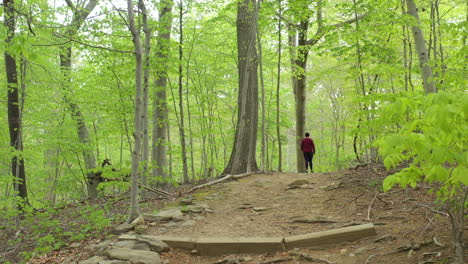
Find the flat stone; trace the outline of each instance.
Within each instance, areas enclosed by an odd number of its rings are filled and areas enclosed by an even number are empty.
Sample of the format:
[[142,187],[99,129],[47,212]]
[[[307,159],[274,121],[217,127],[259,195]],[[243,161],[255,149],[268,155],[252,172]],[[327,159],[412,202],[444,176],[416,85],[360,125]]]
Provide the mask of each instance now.
[[159,252],[157,253],[166,252],[169,250],[169,246],[164,242],[157,237],[156,236],[144,235],[145,236],[138,237],[136,241],[140,243],[144,243],[148,245],[152,251]]
[[119,236],[118,239],[121,240],[136,240],[136,235],[130,234],[123,234]]
[[180,209],[170,209],[168,210],[163,211],[156,213],[158,214],[144,214],[143,217],[145,220],[158,222],[165,221],[182,221],[183,219],[183,215]]
[[190,250],[195,249],[195,239],[188,237],[184,237],[164,236],[157,236],[160,240],[166,243],[169,247]]
[[114,248],[107,251],[108,256],[113,259],[123,260],[125,261],[129,261],[133,263],[150,264],[161,264],[160,257],[158,253],[150,251],[138,250],[129,249],[125,248]]
[[283,250],[283,238],[201,238],[196,240],[196,249],[200,255],[205,255],[212,256],[230,254],[261,254],[269,252],[275,252]]
[[101,262],[99,261],[104,261],[104,258],[100,256],[94,256],[87,260],[81,261],[80,260],[79,264],[98,264]]
[[253,207],[252,210],[256,212],[266,211],[268,208],[266,207]]
[[127,248],[132,249],[135,245],[135,241],[133,240],[121,240],[123,241],[119,241],[114,244],[115,247],[123,248]]
[[106,252],[104,251],[111,246],[113,242],[109,240],[104,240],[106,241],[103,241],[90,247],[91,251],[96,255],[102,255]]
[[120,234],[125,233],[134,229],[134,225],[126,223],[124,223],[119,225],[112,230],[111,231],[112,234]]
[[179,204],[182,205],[189,205],[193,204],[193,197],[190,197],[183,199],[179,201]]
[[143,243],[135,243],[134,247],[131,249],[139,250],[143,250],[150,251],[151,249],[147,244]]
[[180,225],[183,226],[192,226],[196,224],[196,221],[192,220],[189,220],[184,222]]
[[294,248],[298,248],[320,246],[325,245],[336,244],[349,241],[353,241],[359,239],[370,236],[375,236],[376,234],[375,228],[373,224],[366,224],[362,225],[347,227],[302,235],[293,236],[285,238],[286,248],[289,250]]

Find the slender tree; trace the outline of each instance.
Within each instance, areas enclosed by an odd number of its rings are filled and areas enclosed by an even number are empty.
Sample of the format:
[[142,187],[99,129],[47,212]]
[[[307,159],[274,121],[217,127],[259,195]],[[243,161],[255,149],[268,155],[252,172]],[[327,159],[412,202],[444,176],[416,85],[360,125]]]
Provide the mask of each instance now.
[[424,89],[426,93],[436,93],[436,87],[433,78],[432,69],[429,63],[428,51],[427,50],[423,33],[420,27],[420,21],[416,5],[414,0],[406,0],[407,9],[409,14],[414,17],[415,21],[411,27],[414,39],[415,47],[416,51],[418,54],[419,64],[421,71],[423,82]]
[[[78,104],[77,104],[67,95],[72,92],[70,88],[71,86],[71,76],[70,76],[72,65],[72,47],[70,43],[64,45],[60,46],[60,65],[64,78],[63,85],[65,92],[65,100],[69,105],[71,110],[71,114],[76,123],[79,140],[83,147],[83,157],[87,174],[87,182],[88,196],[93,198],[97,197],[98,193],[97,187],[99,183],[96,172],[94,170],[96,167],[96,160],[92,148],[90,147],[91,141],[88,129],[82,112]],[[71,0],[66,0],[68,7],[72,10],[73,14],[72,20],[65,28],[63,34],[64,38],[73,39],[83,24],[85,20],[97,4],[97,0],[89,0],[86,5],[80,5],[76,6]]]
[[236,129],[234,143],[229,162],[224,170],[223,174],[231,174],[250,173],[258,170],[256,159],[256,146],[258,123],[258,62],[256,48],[256,25],[257,15],[256,0],[240,0],[237,4],[237,38],[239,86],[238,101],[238,112]]
[[[22,209],[25,204],[28,204],[28,196],[24,160],[21,154],[23,149],[22,130],[21,101],[20,100],[16,57],[7,49],[4,53],[6,75],[7,81],[8,120],[10,139],[10,146],[15,150],[11,162],[11,170],[14,177],[14,187],[17,194],[21,199],[18,203],[18,209]],[[4,23],[6,30],[6,37],[5,42],[9,48],[15,36],[16,22],[14,0],[3,0],[4,10]]]
[[138,200],[138,182],[140,174],[139,165],[140,165],[141,155],[142,121],[141,117],[142,113],[141,107],[142,103],[142,86],[143,64],[143,55],[141,43],[140,34],[135,24],[135,18],[132,0],[127,0],[128,16],[128,25],[134,46],[135,62],[135,93],[134,124],[135,128],[134,137],[135,144],[132,153],[132,163],[131,186],[129,217],[127,221],[129,223],[138,218],[140,214]]
[[281,172],[282,170],[282,146],[281,142],[280,123],[280,93],[281,71],[282,48],[282,35],[281,28],[282,24],[280,19],[282,15],[282,1],[278,0],[279,11],[278,26],[278,58],[277,69],[276,104],[276,130],[278,146],[278,171]]
[[183,174],[184,182],[189,182],[187,160],[186,146],[185,133],[184,119],[183,100],[183,43],[183,2],[184,1],[180,0],[179,11],[179,83],[179,87],[178,91],[179,95],[179,101],[180,121],[179,130],[181,145],[181,152],[183,168]]

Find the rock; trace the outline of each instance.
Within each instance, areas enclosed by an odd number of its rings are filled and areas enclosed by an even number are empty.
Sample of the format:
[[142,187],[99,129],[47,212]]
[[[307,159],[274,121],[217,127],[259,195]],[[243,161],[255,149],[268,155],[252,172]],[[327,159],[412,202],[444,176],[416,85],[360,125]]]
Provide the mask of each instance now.
[[180,225],[177,223],[172,221],[170,222],[164,223],[163,226],[166,227],[174,227]]
[[348,253],[348,249],[344,248],[340,250],[340,254],[345,255]]
[[192,205],[193,203],[193,197],[190,197],[183,199],[179,201],[179,204],[182,205]]
[[107,249],[112,245],[112,241],[108,240],[106,240],[90,247],[91,251],[96,255],[100,256],[104,254]]
[[144,243],[148,245],[152,251],[159,252],[157,253],[165,252],[169,251],[169,247],[166,243],[162,241],[156,236],[146,235],[142,235],[144,236],[138,237],[136,241],[140,243]]
[[290,189],[299,188],[300,186],[309,184],[309,181],[308,181],[304,179],[299,179],[294,181],[289,184],[288,185],[288,189]]
[[113,234],[120,234],[125,233],[134,229],[134,225],[126,223],[123,223],[114,228],[111,232]]
[[120,235],[118,239],[121,240],[136,240],[137,236],[132,234],[123,234],[121,235]]
[[367,252],[367,248],[363,247],[362,247],[360,248],[359,248],[356,250],[354,252],[355,255],[361,254],[365,252],[366,250]]
[[255,207],[251,209],[256,212],[258,212],[265,211],[269,208],[265,207]]
[[197,223],[193,220],[189,220],[184,222],[180,225],[183,226],[192,226],[196,224]]
[[147,244],[143,243],[136,243],[133,248],[133,249],[138,250],[143,250],[150,251],[151,249]]
[[98,264],[102,261],[104,261],[104,258],[100,256],[95,256],[87,260],[81,261],[80,260],[79,264]]
[[199,205],[192,205],[190,206],[189,206],[184,210],[188,213],[200,214],[204,212],[205,210],[205,208]]
[[133,249],[135,245],[135,241],[133,240],[121,240],[123,241],[119,241],[114,244],[115,247],[124,248],[126,248]]
[[190,253],[196,255],[194,254],[198,254],[198,251],[195,249],[193,249],[193,251],[192,249]]
[[149,221],[159,222],[170,221],[182,221],[183,219],[183,215],[180,209],[170,209],[168,210],[163,211],[156,213],[158,214],[145,214],[144,213],[143,218]]
[[160,257],[158,253],[150,251],[138,250],[129,249],[125,248],[114,248],[107,251],[107,254],[110,258],[115,259],[129,261],[133,263],[150,264],[161,264]]
[[146,225],[137,225],[135,228],[135,232],[139,234],[142,234],[146,232],[148,228],[148,226]]

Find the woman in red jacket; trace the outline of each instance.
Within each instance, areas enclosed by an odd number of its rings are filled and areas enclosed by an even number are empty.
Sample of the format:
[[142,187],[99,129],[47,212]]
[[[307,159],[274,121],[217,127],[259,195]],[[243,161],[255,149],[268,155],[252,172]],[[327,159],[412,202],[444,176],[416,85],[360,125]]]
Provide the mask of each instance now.
[[308,172],[308,168],[310,164],[310,171],[313,172],[313,165],[312,160],[315,153],[315,146],[314,142],[310,137],[310,135],[307,131],[305,134],[305,138],[302,140],[301,145],[301,149],[303,153],[305,160],[306,173]]

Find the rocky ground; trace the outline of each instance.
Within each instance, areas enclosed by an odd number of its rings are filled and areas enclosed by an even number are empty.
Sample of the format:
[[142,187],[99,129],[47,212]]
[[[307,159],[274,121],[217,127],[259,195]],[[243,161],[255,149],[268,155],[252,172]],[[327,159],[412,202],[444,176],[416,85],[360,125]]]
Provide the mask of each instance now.
[[[159,258],[161,263],[179,264],[244,263],[296,263],[379,264],[412,263],[450,263],[452,251],[450,245],[450,226],[446,215],[437,213],[437,207],[434,203],[435,196],[428,194],[429,186],[422,185],[415,189],[402,190],[398,188],[386,193],[381,191],[381,182],[389,172],[378,166],[370,166],[330,173],[299,174],[295,173],[276,173],[260,174],[203,188],[193,193],[187,193],[187,187],[179,190],[180,196],[169,200],[158,200],[146,206],[145,220],[138,223],[134,228],[123,226],[118,235],[85,241],[78,246],[67,248],[49,255],[33,259],[30,263],[130,263],[125,261],[110,260],[109,255],[114,259],[127,259],[134,262],[151,263]],[[332,229],[364,223],[374,223],[378,235],[359,240],[325,247],[293,249],[288,251],[258,255],[236,255],[208,257],[178,249],[169,249],[157,241],[158,236],[209,237],[282,237]],[[121,256],[121,254],[136,254],[127,248],[138,249],[149,262]],[[122,232],[128,239],[117,239]],[[125,248],[123,253],[114,248]]]

